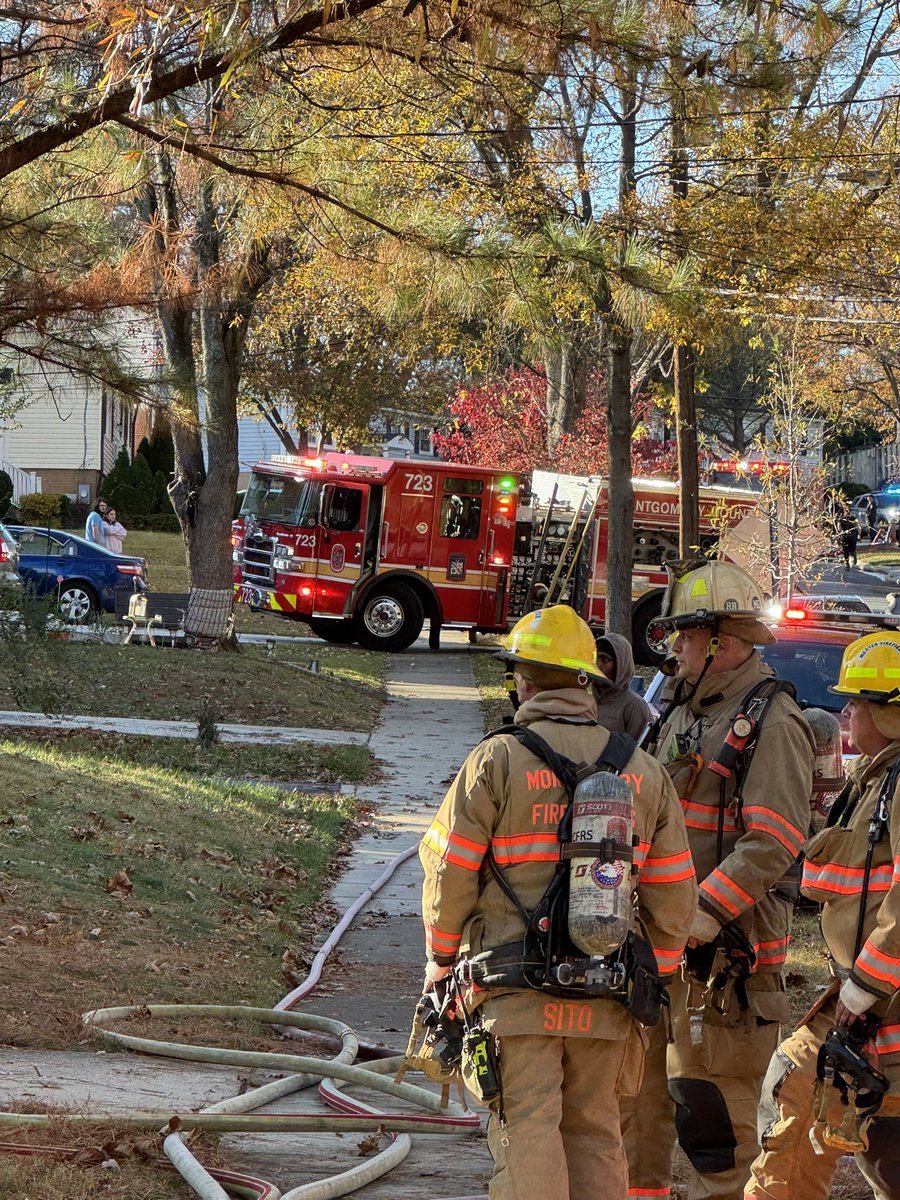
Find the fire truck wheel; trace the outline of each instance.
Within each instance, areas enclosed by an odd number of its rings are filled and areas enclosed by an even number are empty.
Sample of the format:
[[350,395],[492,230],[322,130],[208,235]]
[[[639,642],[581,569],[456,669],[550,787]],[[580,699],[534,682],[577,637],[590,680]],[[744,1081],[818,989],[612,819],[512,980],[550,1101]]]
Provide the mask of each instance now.
[[661,643],[661,651],[648,637],[649,627],[658,619],[661,609],[661,594],[642,603],[634,613],[632,624],[632,643],[635,661],[638,665],[659,667],[666,657],[666,642]]
[[320,619],[311,617],[306,620],[314,635],[330,643],[349,644],[356,641],[356,623],[351,619],[338,620]]
[[405,649],[415,641],[422,629],[424,621],[423,603],[412,589],[401,583],[394,583],[368,596],[361,607],[357,629],[357,639],[360,645],[370,650],[399,651]]

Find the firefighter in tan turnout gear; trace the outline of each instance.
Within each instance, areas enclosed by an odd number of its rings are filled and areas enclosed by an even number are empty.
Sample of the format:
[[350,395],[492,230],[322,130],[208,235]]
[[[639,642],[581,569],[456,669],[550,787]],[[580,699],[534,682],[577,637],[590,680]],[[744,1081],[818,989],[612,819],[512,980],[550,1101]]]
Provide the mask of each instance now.
[[648,748],[670,773],[681,800],[700,889],[699,907],[692,926],[682,975],[670,988],[674,1041],[667,1046],[664,1031],[654,1030],[638,1102],[622,1106],[631,1196],[669,1197],[675,1136],[691,1164],[689,1197],[740,1198],[758,1149],[756,1119],[761,1083],[788,1012],[781,974],[788,946],[793,905],[784,878],[803,847],[809,823],[814,744],[809,729],[790,693],[780,686],[753,647],[776,640],[761,618],[761,596],[747,574],[733,564],[695,560],[672,564],[661,618],[670,635],[675,682],[659,728],[649,731]]
[[[469,754],[419,847],[425,874],[423,905],[429,982],[454,974],[498,1050],[502,1095],[491,1116],[488,1137],[495,1165],[489,1193],[493,1200],[587,1200],[599,1195],[616,1200],[627,1195],[627,1175],[618,1117],[619,1093],[638,1085],[646,1034],[627,1008],[651,975],[655,1000],[660,978],[670,977],[680,961],[696,903],[696,885],[680,806],[667,774],[626,735],[613,735],[596,724],[591,682],[602,677],[596,665],[596,644],[588,626],[568,606],[556,606],[524,616],[509,636],[503,657],[510,661],[520,702],[514,724],[488,737]],[[550,919],[535,915],[564,866],[566,814],[577,808],[559,777],[564,765],[610,763],[606,777],[633,808],[633,832],[616,834],[614,854],[634,862],[614,862],[592,843],[590,875],[599,889],[624,887],[625,927],[637,930],[633,899],[639,899],[645,941],[627,939],[632,951],[597,960],[576,980],[566,958],[534,959],[533,945],[551,946]],[[629,961],[627,981],[608,989],[605,981],[620,979],[619,968]],[[536,734],[552,758],[525,746]],[[638,945],[651,971],[636,967]]]
[[830,1195],[833,1175],[842,1153],[856,1151],[857,1163],[879,1200],[900,1198],[900,802],[896,796],[900,773],[900,634],[886,631],[869,634],[846,647],[838,684],[830,690],[848,698],[844,713],[849,719],[850,741],[861,754],[850,767],[848,784],[831,808],[826,828],[809,842],[803,869],[802,893],[821,904],[821,925],[835,978],[833,986],[774,1055],[764,1085],[760,1113],[761,1152],[753,1166],[746,1197],[777,1200],[823,1200]]

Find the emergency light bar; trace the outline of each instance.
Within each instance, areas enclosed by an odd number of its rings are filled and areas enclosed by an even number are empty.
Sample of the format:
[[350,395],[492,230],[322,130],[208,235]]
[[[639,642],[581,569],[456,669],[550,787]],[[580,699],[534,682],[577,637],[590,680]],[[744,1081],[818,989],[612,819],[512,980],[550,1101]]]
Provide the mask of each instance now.
[[790,464],[786,462],[768,462],[756,460],[721,460],[712,463],[709,469],[715,472],[723,473],[759,475],[768,472],[775,474],[784,474],[790,471]]
[[873,628],[895,629],[900,628],[900,615],[857,612],[845,612],[812,608],[799,610],[791,608],[784,612],[784,618],[806,621],[817,626],[846,625],[863,627],[862,637],[866,627]]
[[325,468],[326,464],[325,460],[321,458],[311,458],[295,455],[272,455],[269,461],[282,465],[301,466],[320,470]]

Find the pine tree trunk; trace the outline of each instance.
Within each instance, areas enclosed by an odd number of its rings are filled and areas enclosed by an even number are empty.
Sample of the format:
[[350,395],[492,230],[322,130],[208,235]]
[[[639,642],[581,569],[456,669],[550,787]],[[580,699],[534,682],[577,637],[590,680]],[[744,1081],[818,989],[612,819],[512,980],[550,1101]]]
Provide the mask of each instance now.
[[546,347],[544,353],[545,366],[547,377],[547,450],[551,464],[564,437],[572,434],[576,423],[584,408],[587,372],[586,367],[587,356],[584,333],[578,330],[564,330],[561,343]]
[[[207,178],[199,183],[194,244],[200,299],[195,310],[189,300],[159,298],[157,310],[165,359],[172,390],[172,429],[175,448],[175,471],[168,492],[184,536],[190,573],[190,597],[184,630],[195,646],[217,648],[233,637],[233,596],[230,534],[239,470],[237,448],[237,398],[246,333],[256,297],[266,278],[267,247],[264,243],[247,251],[239,296],[223,297],[214,286],[224,233],[219,229],[213,182]],[[167,160],[160,163],[160,204],[167,234],[178,232],[179,224],[173,173]]]
[[676,430],[680,488],[679,525],[679,553],[683,559],[697,553],[700,539],[699,522],[699,481],[698,448],[694,375],[694,352],[691,346],[675,345],[673,355],[673,366],[676,407]]
[[[632,639],[632,590],[634,527],[634,498],[632,480],[631,343],[631,334],[611,318],[607,326],[607,410],[609,445],[609,512],[606,613],[606,629]],[[627,225],[630,202],[636,187],[636,118],[638,103],[635,87],[636,65],[630,59],[627,63],[629,79],[619,87],[622,117],[620,122],[621,154],[619,165],[619,190],[620,214],[626,223],[621,234],[620,260],[624,258]]]
[[609,518],[607,572],[606,630],[631,638],[632,620],[633,524],[634,504],[631,451],[632,441],[631,386],[631,338],[624,330],[610,327],[608,337],[607,413],[609,436]]

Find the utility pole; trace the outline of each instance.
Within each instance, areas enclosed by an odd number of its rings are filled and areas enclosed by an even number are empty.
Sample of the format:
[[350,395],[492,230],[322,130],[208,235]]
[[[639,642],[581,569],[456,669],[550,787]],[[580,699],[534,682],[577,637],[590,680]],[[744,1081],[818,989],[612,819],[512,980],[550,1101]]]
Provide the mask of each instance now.
[[[693,347],[676,341],[673,345],[673,377],[675,401],[675,417],[680,493],[679,516],[679,552],[682,559],[691,556],[699,545],[699,487],[698,448],[695,391],[695,359]],[[671,151],[670,180],[676,212],[675,227],[679,225],[678,208],[688,199],[689,169],[685,130],[686,109],[684,93],[680,81],[684,79],[684,59],[679,49],[672,56],[672,75],[674,88],[672,100]]]

